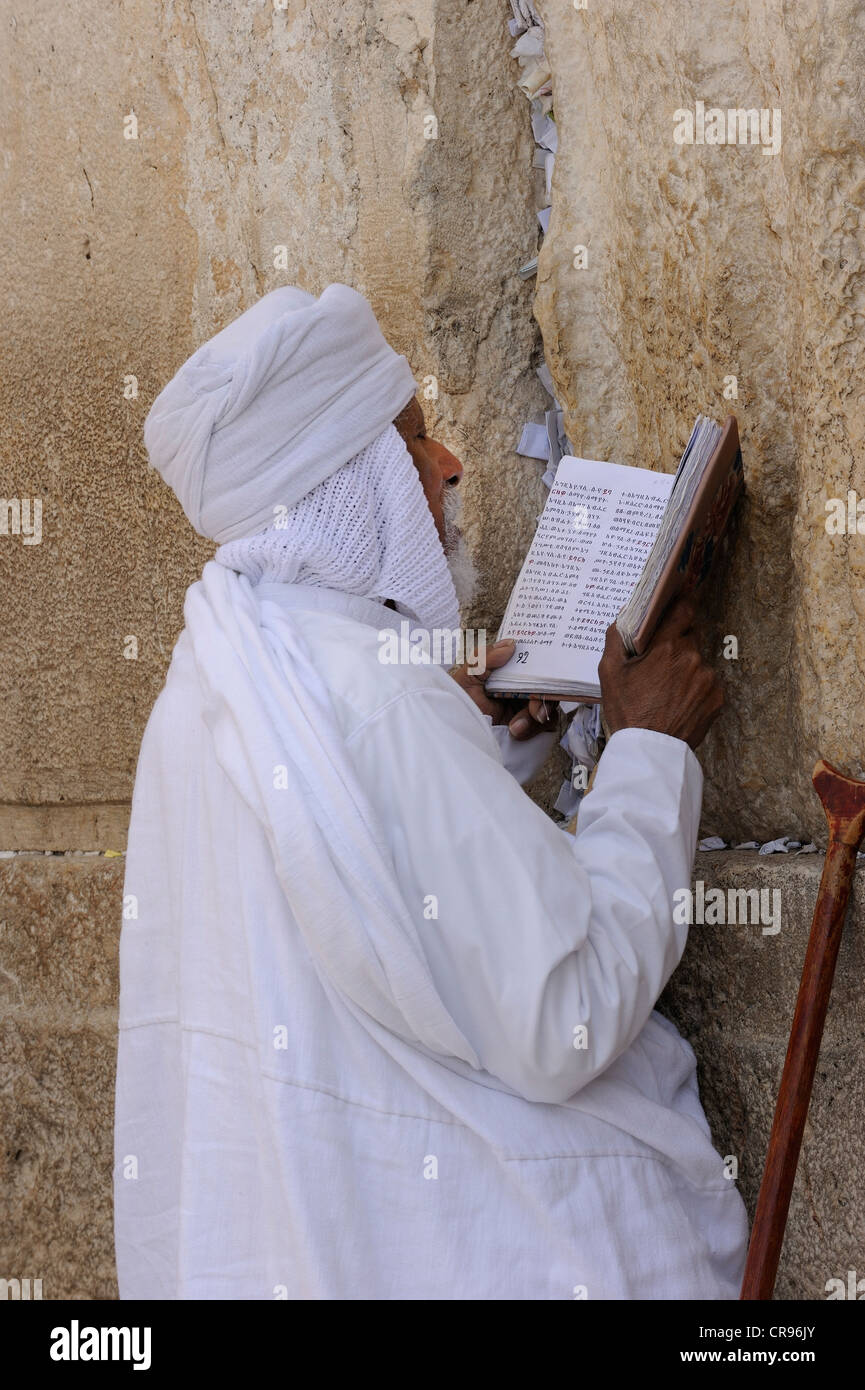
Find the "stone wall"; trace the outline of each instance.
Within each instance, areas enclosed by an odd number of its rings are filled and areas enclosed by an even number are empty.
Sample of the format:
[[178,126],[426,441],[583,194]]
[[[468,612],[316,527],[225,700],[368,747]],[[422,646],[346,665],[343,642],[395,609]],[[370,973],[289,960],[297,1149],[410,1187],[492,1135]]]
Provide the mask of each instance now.
[[[808,778],[821,754],[857,777],[865,768],[865,541],[860,535],[827,535],[826,499],[865,495],[865,286],[862,269],[865,252],[865,117],[856,92],[865,39],[857,0],[789,6],[738,0],[707,10],[680,0],[575,8],[571,0],[539,0],[552,72],[559,147],[553,182],[551,227],[541,250],[536,308],[570,441],[585,456],[672,470],[698,413],[739,418],[747,491],[737,546],[715,606],[708,641],[724,670],[730,706],[700,752],[708,774],[704,819],[713,832],[741,840],[801,832],[825,844],[825,823]],[[712,108],[780,111],[780,149],[771,155],[755,144],[675,144],[676,111],[697,107]],[[738,637],[739,660],[720,660],[725,634]],[[738,400],[724,399],[724,381],[737,377]],[[587,268],[573,268],[578,244],[588,248]]]
[[125,858],[26,854],[0,862],[0,1152],[0,1277],[42,1280],[42,1298],[104,1299],[116,1297],[112,1221],[113,1114],[117,1019],[117,940]]
[[[0,601],[4,629],[27,638],[10,644],[0,671],[0,846],[31,849],[122,847],[138,744],[182,622],[182,595],[213,549],[192,532],[168,488],[147,468],[141,426],[154,395],[193,348],[267,290],[293,282],[315,293],[339,279],[368,294],[386,335],[439,398],[424,401],[429,424],[466,463],[468,529],[487,576],[475,619],[488,622],[500,615],[543,499],[542,469],[512,453],[523,419],[546,399],[531,367],[538,340],[530,288],[514,276],[537,232],[529,182],[509,175],[532,159],[523,98],[514,88],[500,0],[475,0],[470,7],[427,0],[318,5],[290,0],[283,11],[255,0],[230,6],[131,0],[116,8],[85,0],[50,13],[4,0],[6,42],[0,110],[6,153],[2,177],[4,228],[0,259],[7,353],[0,383],[3,496],[43,499],[42,544],[0,536]],[[125,399],[129,376],[137,378],[138,397]],[[130,635],[137,639],[137,659],[124,657]]]

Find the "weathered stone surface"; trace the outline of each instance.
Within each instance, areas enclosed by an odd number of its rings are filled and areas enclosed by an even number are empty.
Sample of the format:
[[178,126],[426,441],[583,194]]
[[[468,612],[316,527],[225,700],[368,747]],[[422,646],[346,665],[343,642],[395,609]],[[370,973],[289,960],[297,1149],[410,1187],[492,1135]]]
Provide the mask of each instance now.
[[113,1109],[116,1042],[117,956],[124,859],[24,855],[0,862],[0,1267],[5,1277],[41,1279],[43,1299],[116,1297],[112,1219]]
[[5,1018],[0,1026],[3,1111],[2,1132],[2,1262],[6,1277],[41,1279],[43,1299],[95,1299],[116,1297],[112,1220],[112,1120],[116,1046],[113,1033],[84,1027],[52,1030],[24,1019]]
[[0,845],[26,851],[52,851],[59,847],[80,847],[86,850],[121,850],[126,847],[130,810],[129,801],[111,803],[97,802],[24,805],[17,803],[0,805]]
[[[283,10],[251,0],[229,6],[133,0],[119,9],[88,1],[47,13],[3,0],[4,47],[0,110],[6,156],[0,176],[4,216],[0,282],[7,348],[0,383],[1,495],[44,500],[42,543],[0,535],[0,625],[18,639],[6,645],[0,678],[0,802],[36,808],[129,800],[140,737],[182,623],[182,595],[213,550],[191,530],[167,487],[147,469],[140,427],[153,397],[189,352],[263,292],[289,282],[319,293],[332,280],[346,281],[368,295],[385,332],[437,400],[424,400],[429,426],[466,462],[467,532],[482,561],[484,584],[471,622],[498,620],[544,498],[539,466],[512,453],[523,421],[547,400],[531,368],[538,337],[530,287],[513,274],[537,243],[529,176],[532,144],[524,98],[516,89],[500,1],[376,0],[325,6],[290,0]],[[102,843],[96,823],[54,820],[55,847],[92,848]],[[138,398],[122,397],[126,374],[138,377]],[[138,140],[124,139],[124,118],[137,117]],[[137,660],[123,657],[127,636],[138,638]],[[23,841],[34,845],[32,820]]]
[[117,990],[117,943],[120,925],[122,887],[125,858],[21,855],[0,862],[0,1006],[3,1012],[25,1010],[29,1018],[50,1029],[73,1022],[77,1026],[108,1018],[115,1005]]
[[[854,77],[865,55],[860,6],[851,0],[830,7],[756,5],[740,0],[708,12],[683,1],[575,8],[570,0],[541,0],[559,136],[550,231],[540,257],[536,308],[572,444],[583,455],[672,470],[697,412],[739,418],[748,493],[734,558],[725,575],[707,638],[725,677],[730,708],[701,751],[708,773],[705,822],[725,837],[766,839],[803,830],[825,844],[825,823],[808,781],[819,754],[860,775],[865,765],[865,627],[865,538],[826,533],[826,499],[865,494],[863,308],[865,124]],[[781,151],[769,156],[753,145],[675,145],[675,110],[708,107],[781,110]],[[723,634],[739,637],[739,661],[720,660]],[[721,394],[728,374],[738,377],[738,401],[728,403]],[[588,247],[588,269],[574,269],[574,246]]]

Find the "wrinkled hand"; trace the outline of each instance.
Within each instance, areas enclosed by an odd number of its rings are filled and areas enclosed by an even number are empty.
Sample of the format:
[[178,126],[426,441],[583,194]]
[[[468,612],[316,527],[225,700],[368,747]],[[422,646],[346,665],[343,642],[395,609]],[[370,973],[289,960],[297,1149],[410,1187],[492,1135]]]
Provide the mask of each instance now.
[[485,669],[469,671],[466,664],[451,671],[452,676],[483,713],[490,716],[494,724],[508,724],[511,736],[522,742],[553,727],[552,714],[555,702],[533,695],[527,703],[512,699],[498,699],[489,696],[484,688],[484,683],[491,671],[503,665],[512,657],[515,647],[514,639],[504,639],[487,649]]
[[695,750],[723,708],[724,698],[718,677],[701,656],[693,629],[695,606],[691,599],[681,598],[673,603],[659,625],[645,653],[638,657],[628,657],[614,622],[607,630],[605,648],[599,670],[605,721],[611,734],[626,726],[651,729],[683,740]]

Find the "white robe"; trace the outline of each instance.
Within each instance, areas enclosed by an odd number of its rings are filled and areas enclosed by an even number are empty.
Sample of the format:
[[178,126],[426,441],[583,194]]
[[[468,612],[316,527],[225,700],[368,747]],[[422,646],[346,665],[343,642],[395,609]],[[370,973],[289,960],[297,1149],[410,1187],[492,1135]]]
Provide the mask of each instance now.
[[[351,948],[294,921],[261,820],[234,788],[203,715],[204,699],[188,631],[182,634],[144,735],[132,809],[121,943],[121,1000],[116,1102],[115,1228],[120,1296],[129,1299],[735,1299],[738,1295],[748,1234],[743,1202],[713,1147],[697,1091],[694,1051],[652,1007],[685,948],[687,929],[672,920],[672,894],[689,883],[702,793],[700,764],[684,743],[657,733],[627,729],[612,736],[581,812],[578,836],[566,836],[528,797],[502,762],[502,738],[446,672],[434,666],[381,665],[378,630],[399,625],[395,613],[375,602],[310,587],[267,583],[255,591],[263,630],[290,621],[313,655],[354,768],[374,810],[397,883],[414,917],[422,974],[407,991],[401,928],[371,944],[384,985],[381,1005],[358,1006],[338,979]],[[393,1019],[431,1017],[429,999],[475,1061],[447,1054],[432,1027],[427,1042]]]

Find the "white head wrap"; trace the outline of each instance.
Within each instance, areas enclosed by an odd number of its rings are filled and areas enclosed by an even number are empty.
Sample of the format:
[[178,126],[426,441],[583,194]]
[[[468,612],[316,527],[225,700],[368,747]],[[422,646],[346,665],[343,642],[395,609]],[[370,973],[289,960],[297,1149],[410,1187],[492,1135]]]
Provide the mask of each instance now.
[[276,507],[290,508],[378,436],[414,396],[417,386],[407,361],[388,345],[365,298],[346,285],[330,284],[318,299],[299,289],[285,286],[263,297],[199,349],[184,364],[155,400],[143,427],[151,463],[177,495],[190,522],[199,533],[220,542],[255,534],[273,521]]
[[253,537],[233,541],[218,549],[214,561],[247,576],[253,584],[270,581],[326,587],[361,597],[394,602],[424,628],[458,629],[460,618],[456,594],[444,551],[416,468],[397,429],[391,424],[358,454],[310,492],[274,524]]

